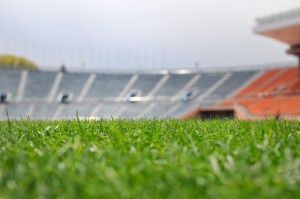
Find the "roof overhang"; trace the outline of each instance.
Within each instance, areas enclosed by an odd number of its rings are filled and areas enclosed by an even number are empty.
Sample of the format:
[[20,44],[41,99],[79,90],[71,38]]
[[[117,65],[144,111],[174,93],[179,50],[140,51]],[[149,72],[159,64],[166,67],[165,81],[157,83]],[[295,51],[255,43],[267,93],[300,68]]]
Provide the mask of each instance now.
[[256,19],[257,25],[254,29],[255,33],[269,37],[293,46],[298,45],[300,44],[300,8],[286,12],[281,13],[274,15],[260,18]]

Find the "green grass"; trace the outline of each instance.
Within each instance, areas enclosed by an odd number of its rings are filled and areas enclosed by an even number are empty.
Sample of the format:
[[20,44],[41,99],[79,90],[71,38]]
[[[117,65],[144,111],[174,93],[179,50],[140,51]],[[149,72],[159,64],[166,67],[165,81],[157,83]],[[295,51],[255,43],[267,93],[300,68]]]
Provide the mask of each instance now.
[[278,198],[300,198],[300,121],[241,121],[223,120],[201,121],[153,120],[124,120],[81,121],[77,120],[65,121],[35,121],[25,120],[0,122],[0,198],[139,198]]

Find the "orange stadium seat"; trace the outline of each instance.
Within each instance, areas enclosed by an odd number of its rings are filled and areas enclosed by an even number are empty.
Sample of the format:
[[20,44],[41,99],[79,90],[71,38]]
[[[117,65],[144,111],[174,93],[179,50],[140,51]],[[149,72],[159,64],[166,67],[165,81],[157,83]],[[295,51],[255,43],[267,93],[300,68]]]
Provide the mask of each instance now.
[[280,71],[282,69],[275,68],[277,69],[271,69],[266,71],[266,72],[253,82],[247,87],[245,88],[240,92],[235,96],[237,97],[242,97],[249,96],[255,92],[261,85],[268,81],[268,79]]
[[290,116],[295,115],[300,115],[300,75],[299,70],[296,66],[291,68],[279,68],[268,70],[242,90],[233,97],[222,102],[219,106],[228,106],[236,104],[240,105],[244,107],[252,114],[259,116],[269,116],[278,114]]

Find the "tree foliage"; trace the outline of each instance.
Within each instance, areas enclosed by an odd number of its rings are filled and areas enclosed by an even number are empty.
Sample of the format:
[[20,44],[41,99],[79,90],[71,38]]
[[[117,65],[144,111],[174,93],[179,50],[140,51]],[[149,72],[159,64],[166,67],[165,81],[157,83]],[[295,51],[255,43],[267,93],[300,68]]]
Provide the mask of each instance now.
[[23,69],[36,70],[38,69],[37,64],[32,61],[31,61],[26,58],[21,56],[11,55],[0,55],[0,69],[3,68]]

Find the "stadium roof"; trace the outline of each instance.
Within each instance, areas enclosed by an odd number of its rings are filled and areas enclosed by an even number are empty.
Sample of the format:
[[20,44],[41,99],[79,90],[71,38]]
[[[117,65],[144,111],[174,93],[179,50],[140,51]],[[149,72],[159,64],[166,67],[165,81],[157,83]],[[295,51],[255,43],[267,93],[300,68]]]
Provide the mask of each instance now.
[[299,45],[300,43],[300,8],[296,8],[298,9],[295,9],[284,12],[269,16],[263,17],[256,19],[257,24],[254,30],[255,33],[269,37],[280,41],[288,44],[292,46]]

